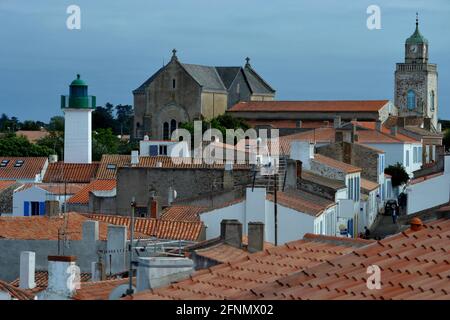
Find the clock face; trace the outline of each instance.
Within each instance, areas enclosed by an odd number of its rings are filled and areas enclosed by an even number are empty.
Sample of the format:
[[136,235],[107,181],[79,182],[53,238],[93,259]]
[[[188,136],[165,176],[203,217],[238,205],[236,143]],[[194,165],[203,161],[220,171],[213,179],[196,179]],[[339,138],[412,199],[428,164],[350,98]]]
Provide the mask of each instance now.
[[413,45],[410,47],[410,51],[413,53],[415,53],[419,50],[418,49],[417,45]]

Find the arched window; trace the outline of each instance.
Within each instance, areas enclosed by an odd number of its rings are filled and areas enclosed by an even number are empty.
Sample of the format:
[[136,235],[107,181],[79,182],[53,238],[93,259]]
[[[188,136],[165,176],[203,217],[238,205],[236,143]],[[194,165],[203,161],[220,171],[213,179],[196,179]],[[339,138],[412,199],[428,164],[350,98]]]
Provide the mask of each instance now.
[[172,134],[177,128],[177,124],[176,120],[172,119],[170,123],[170,134]]
[[412,110],[416,108],[416,95],[414,91],[413,90],[409,90],[407,94],[407,108],[410,110]]
[[163,127],[163,140],[168,140],[169,138],[169,124],[168,122],[164,122]]
[[431,91],[430,96],[431,111],[434,111],[435,109],[435,92],[433,91]]

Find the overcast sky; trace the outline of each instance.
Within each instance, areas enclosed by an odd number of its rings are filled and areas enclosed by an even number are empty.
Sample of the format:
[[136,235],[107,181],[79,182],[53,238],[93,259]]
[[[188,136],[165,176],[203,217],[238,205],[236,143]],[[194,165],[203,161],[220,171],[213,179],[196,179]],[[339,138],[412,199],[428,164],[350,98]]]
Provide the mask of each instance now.
[[[104,0],[38,0],[0,0],[0,112],[26,119],[48,121],[51,116],[61,114],[59,95],[68,93],[68,85],[78,72],[88,82],[90,93],[97,96],[97,103],[132,104],[132,91],[170,59],[172,49],[177,47],[179,60],[186,63],[225,66],[243,65],[245,56],[251,57],[251,64],[277,91],[277,100],[384,99],[393,99],[395,63],[404,61],[404,41],[413,33],[415,25],[415,12],[419,11],[421,32],[430,41],[430,61],[438,64],[439,80],[439,116],[450,120],[450,42],[450,0],[221,0]],[[372,4],[381,6],[381,30],[367,30],[367,7]],[[75,4],[81,8],[81,30],[67,30],[67,6]]]

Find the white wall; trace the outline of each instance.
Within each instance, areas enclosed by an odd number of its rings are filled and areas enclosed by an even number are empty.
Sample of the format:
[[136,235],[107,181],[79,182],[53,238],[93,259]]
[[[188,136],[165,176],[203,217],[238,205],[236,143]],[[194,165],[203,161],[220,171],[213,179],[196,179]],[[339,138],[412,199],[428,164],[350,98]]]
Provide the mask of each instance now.
[[407,214],[411,214],[447,203],[450,199],[450,156],[445,156],[445,169],[444,174],[436,177],[425,180],[419,183],[408,185],[406,190],[408,195],[407,200]]
[[150,146],[156,145],[158,148],[159,153],[159,146],[167,146],[167,154],[176,157],[190,157],[190,148],[186,141],[176,142],[178,141],[170,141],[140,140],[140,150],[139,154],[142,156],[149,156]]
[[69,163],[92,163],[92,109],[64,109],[65,119],[64,151],[64,162]]
[[[24,216],[24,201],[35,202],[45,202],[46,196],[47,191],[36,187],[32,187],[21,191],[14,192],[13,197],[13,216]],[[30,208],[30,214],[31,212],[31,206]]]
[[220,236],[220,222],[224,219],[238,219],[242,224],[244,220],[245,208],[245,201],[226,207],[217,209],[207,212],[200,214],[200,220],[206,225],[206,240],[210,239],[215,238]]

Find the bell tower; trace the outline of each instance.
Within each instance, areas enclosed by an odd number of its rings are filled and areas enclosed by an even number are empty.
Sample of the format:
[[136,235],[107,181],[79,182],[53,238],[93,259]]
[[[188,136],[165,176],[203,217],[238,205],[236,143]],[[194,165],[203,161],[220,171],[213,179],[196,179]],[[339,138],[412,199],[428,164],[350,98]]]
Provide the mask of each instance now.
[[403,117],[426,118],[430,118],[433,126],[436,130],[437,126],[438,101],[437,96],[438,83],[437,64],[429,64],[429,45],[428,40],[419,32],[419,20],[417,14],[416,19],[416,24],[414,33],[405,41],[405,63],[397,63],[395,75],[395,104],[399,111],[399,116]]

